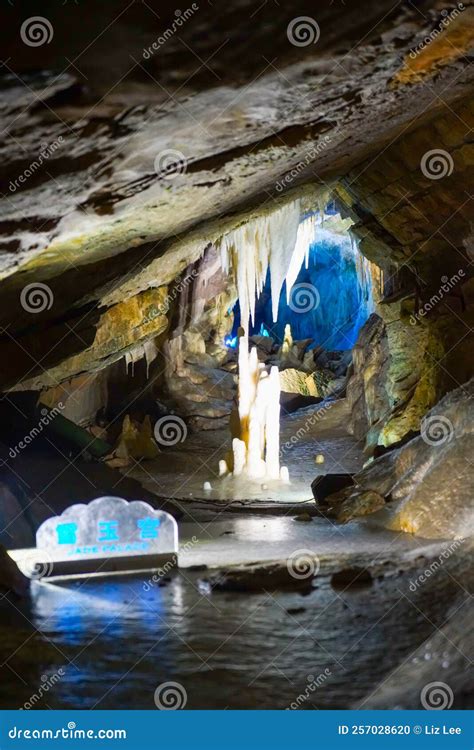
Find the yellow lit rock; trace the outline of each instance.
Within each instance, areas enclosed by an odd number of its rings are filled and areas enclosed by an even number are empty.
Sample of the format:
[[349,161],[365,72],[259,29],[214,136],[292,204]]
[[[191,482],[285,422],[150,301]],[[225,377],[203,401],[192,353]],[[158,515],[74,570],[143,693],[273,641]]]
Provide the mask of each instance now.
[[471,47],[474,39],[474,9],[470,7],[463,10],[455,9],[452,20],[446,16],[433,31],[414,49],[406,56],[402,67],[396,75],[393,81],[394,85],[401,84],[411,84],[416,83],[428,76],[432,75],[441,67],[448,64],[457,58],[467,53]]

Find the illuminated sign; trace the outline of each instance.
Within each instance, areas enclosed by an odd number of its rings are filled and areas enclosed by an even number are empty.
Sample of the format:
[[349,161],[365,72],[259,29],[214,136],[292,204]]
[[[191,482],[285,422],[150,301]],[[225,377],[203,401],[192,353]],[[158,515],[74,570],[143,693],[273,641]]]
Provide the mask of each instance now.
[[79,570],[81,560],[93,560],[150,555],[158,558],[176,556],[178,545],[178,533],[176,520],[169,514],[153,508],[147,503],[140,501],[128,501],[115,497],[102,497],[87,504],[78,504],[70,506],[59,516],[47,519],[39,528],[36,535],[36,556],[40,559],[42,554],[49,563],[66,563],[77,559]]

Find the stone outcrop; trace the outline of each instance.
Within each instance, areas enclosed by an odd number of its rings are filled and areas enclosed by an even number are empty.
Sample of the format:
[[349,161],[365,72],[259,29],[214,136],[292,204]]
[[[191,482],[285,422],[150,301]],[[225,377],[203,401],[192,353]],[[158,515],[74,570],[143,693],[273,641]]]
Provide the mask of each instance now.
[[352,426],[355,437],[359,440],[363,440],[370,446],[377,442],[378,434],[381,428],[381,421],[389,411],[389,405],[388,396],[385,385],[389,356],[389,352],[385,324],[378,315],[372,314],[360,331],[359,337],[353,352],[353,374],[349,381],[347,388],[347,398],[352,410]]
[[26,596],[29,589],[29,581],[20,571],[15,563],[1,544],[0,547],[0,591],[3,595],[12,593],[17,596]]
[[[48,328],[47,337],[50,348],[45,357],[42,367],[35,363],[35,357],[41,358],[42,339],[34,332],[23,340],[24,351],[21,355],[16,339],[10,338],[1,343],[6,358],[3,377],[7,382],[19,377],[19,373],[29,364],[26,375],[16,387],[22,390],[38,390],[54,386],[86,371],[95,371],[106,367],[122,358],[129,357],[131,362],[137,358],[147,358],[146,345],[166,330],[168,323],[167,315],[170,305],[167,287],[147,290],[125,301],[109,307],[93,321],[87,313],[78,325],[70,325],[70,335],[66,342],[63,326]],[[64,356],[73,337],[78,342],[75,348],[83,350],[69,356]]]
[[436,363],[443,358],[446,350],[437,334],[435,326],[419,325],[413,326],[396,316],[396,308],[401,309],[397,302],[388,309],[378,306],[386,320],[376,314],[372,315],[362,329],[353,354],[354,373],[346,390],[352,407],[352,420],[355,437],[366,442],[366,452],[371,455],[377,445],[388,446],[401,440],[410,433],[419,431],[422,418],[426,412],[439,398],[443,391],[442,372]]
[[292,393],[310,396],[319,396],[318,388],[313,375],[303,371],[293,368],[288,368],[280,372],[280,386],[281,390],[287,393]]
[[361,240],[359,247],[364,255],[385,271],[384,287],[391,276],[395,282],[402,263],[406,264],[403,291],[413,292],[418,286],[422,302],[434,283],[439,287],[439,278],[444,274],[450,276],[461,268],[467,268],[469,258],[465,244],[471,233],[471,212],[468,198],[474,165],[474,146],[472,142],[472,128],[474,124],[474,110],[472,101],[465,99],[449,110],[433,110],[429,120],[420,118],[415,129],[399,134],[375,160],[369,159],[347,173],[335,189],[355,222],[350,231]]
[[466,101],[445,112],[437,112],[411,132],[401,134],[376,159],[364,162],[342,179],[336,188],[343,205],[355,222],[350,230],[359,238],[360,251],[380,268],[376,291],[378,322],[368,321],[361,334],[354,353],[354,377],[347,390],[354,407],[353,419],[356,436],[367,440],[367,452],[372,453],[376,445],[392,445],[420,427],[421,418],[443,395],[473,375],[472,356],[474,311],[473,306],[471,218],[469,186],[474,170],[474,147],[472,143],[474,112],[471,102]]
[[385,507],[385,500],[380,494],[372,490],[358,493],[354,496],[349,496],[349,498],[343,502],[337,512],[336,519],[339,522],[344,523],[359,517],[369,515]]
[[385,507],[370,517],[371,521],[392,530],[413,533],[426,538],[464,538],[474,533],[474,485],[471,462],[474,439],[474,379],[447,395],[425,415],[421,427],[421,434],[400,448],[393,450],[370,463],[363,471],[353,477],[357,491],[350,489],[346,491],[339,511],[343,514],[342,520],[347,520],[361,514],[368,493],[376,493],[385,499]]

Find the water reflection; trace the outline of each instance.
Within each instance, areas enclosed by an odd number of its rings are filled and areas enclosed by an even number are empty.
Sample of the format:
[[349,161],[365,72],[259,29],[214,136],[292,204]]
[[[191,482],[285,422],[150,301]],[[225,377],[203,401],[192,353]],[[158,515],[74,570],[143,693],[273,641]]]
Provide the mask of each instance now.
[[108,580],[100,579],[85,581],[72,581],[56,583],[33,582],[31,591],[35,621],[40,631],[53,631],[60,634],[62,642],[77,643],[92,631],[97,632],[109,631],[109,635],[120,637],[125,635],[131,621],[139,620],[141,630],[157,633],[157,625],[164,612],[162,589],[156,584],[147,591],[141,578],[122,577]]
[[[346,708],[369,694],[445,621],[450,607],[454,609],[463,591],[452,584],[456,575],[454,555],[427,585],[411,592],[409,586],[414,570],[380,577],[364,589],[335,592],[328,578],[318,576],[314,590],[307,595],[291,591],[217,592],[200,593],[198,582],[207,573],[187,569],[158,584],[140,577],[71,582],[66,584],[33,582],[31,608],[19,627],[0,619],[0,646],[5,664],[0,683],[0,706],[16,708],[23,705],[37,689],[42,675],[52,675],[62,668],[65,673],[36,707],[67,708],[154,708],[153,695],[159,683],[175,680],[186,687],[189,708],[285,708],[308,688],[308,676],[331,672],[324,684],[300,708]],[[432,643],[426,665],[447,674],[451,659],[443,655],[447,647],[444,641],[441,648]],[[236,517],[234,531],[251,539],[255,531],[248,518],[243,528]],[[272,535],[278,540],[286,521],[272,518]]]

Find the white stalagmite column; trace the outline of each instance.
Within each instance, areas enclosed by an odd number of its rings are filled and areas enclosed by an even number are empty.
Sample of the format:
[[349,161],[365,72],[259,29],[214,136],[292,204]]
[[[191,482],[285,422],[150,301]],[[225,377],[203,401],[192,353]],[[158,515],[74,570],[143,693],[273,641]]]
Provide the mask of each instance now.
[[234,469],[233,474],[236,476],[243,474],[245,466],[246,460],[246,447],[245,442],[237,438],[234,438],[232,443],[234,464]]
[[280,479],[279,449],[280,443],[280,380],[278,367],[274,366],[271,369],[269,379],[269,393],[267,403],[265,423],[266,455],[266,474],[270,479]]
[[[273,320],[276,322],[280,295],[285,279],[288,297],[304,260],[308,266],[309,250],[316,226],[316,219],[313,214],[300,223],[302,209],[300,200],[291,202],[237,227],[222,237],[220,245],[222,268],[225,274],[232,270],[237,287],[243,333],[239,338],[238,368],[239,372],[238,409],[240,425],[240,437],[235,437],[232,444],[233,460],[233,474],[255,479],[265,478],[288,481],[288,468],[279,466],[279,448],[280,386],[278,367],[271,367],[270,375],[259,362],[256,347],[249,352],[249,320],[255,322],[255,302],[263,289],[268,270],[270,275]],[[226,474],[227,464],[221,460],[219,467],[220,475]]]
[[234,476],[243,475],[255,480],[265,478],[278,480],[280,478],[279,447],[280,384],[278,367],[271,367],[270,375],[259,362],[256,347],[249,352],[247,335],[239,338],[239,414],[242,439],[234,438],[232,446],[233,452]]
[[255,383],[253,382],[253,373],[251,373],[251,363],[249,353],[248,337],[246,335],[239,337],[238,362],[239,381],[238,390],[238,406],[241,425],[249,418],[251,404],[254,399]]

